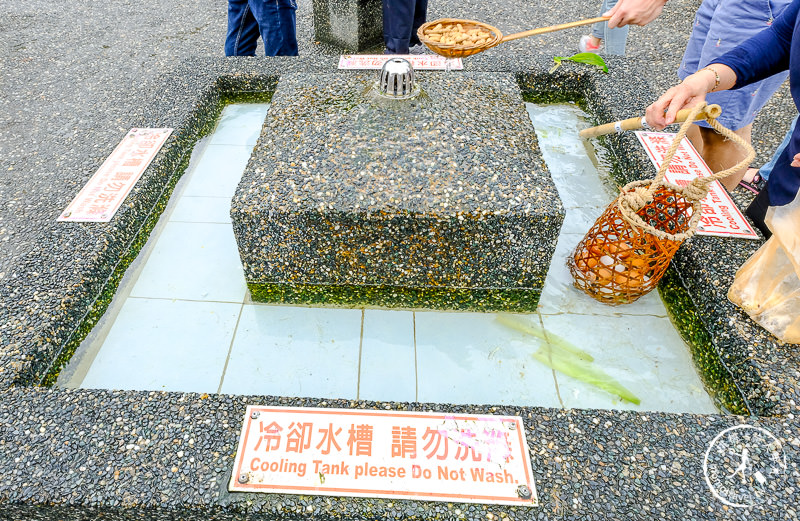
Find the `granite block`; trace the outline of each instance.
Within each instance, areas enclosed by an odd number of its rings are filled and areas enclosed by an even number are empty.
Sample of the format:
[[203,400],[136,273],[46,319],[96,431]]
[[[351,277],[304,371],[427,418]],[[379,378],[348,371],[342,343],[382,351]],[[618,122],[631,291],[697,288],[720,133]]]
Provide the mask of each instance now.
[[317,40],[349,51],[360,51],[380,45],[383,41],[382,22],[382,2],[378,0],[313,0],[313,13],[314,35]]
[[344,73],[321,75],[284,75],[279,82],[264,129],[232,203],[231,216],[248,285],[289,284],[332,286],[355,285],[413,289],[490,290],[525,290],[537,296],[528,303],[535,309],[563,219],[564,211],[541,155],[515,79],[508,74],[425,74],[419,81],[421,95],[411,100],[385,99],[374,90],[375,73]]

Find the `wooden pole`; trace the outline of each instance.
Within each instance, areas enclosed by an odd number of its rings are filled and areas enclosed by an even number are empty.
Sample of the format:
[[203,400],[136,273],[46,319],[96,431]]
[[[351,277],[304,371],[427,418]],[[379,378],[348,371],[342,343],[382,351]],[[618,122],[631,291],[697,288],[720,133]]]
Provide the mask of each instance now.
[[[585,138],[594,137],[611,133],[646,128],[646,124],[643,117],[635,117],[615,122],[601,125],[585,129],[579,132],[580,137]],[[714,104],[707,106],[704,110],[699,112],[694,120],[706,120],[708,117],[716,119],[721,113],[721,106]],[[674,124],[685,121],[692,109],[683,109],[678,112]]]
[[561,24],[525,31],[504,36],[500,41],[503,42],[535,35],[552,32],[579,26],[586,25],[609,20],[611,17],[598,17]]

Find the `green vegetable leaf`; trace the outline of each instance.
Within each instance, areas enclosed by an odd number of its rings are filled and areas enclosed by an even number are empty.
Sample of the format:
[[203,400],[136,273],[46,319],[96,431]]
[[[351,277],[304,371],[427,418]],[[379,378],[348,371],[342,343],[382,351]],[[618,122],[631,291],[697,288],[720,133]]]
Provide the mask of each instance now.
[[524,321],[512,315],[506,314],[497,314],[496,321],[512,329],[514,329],[522,333],[530,335],[552,344],[556,347],[573,354],[579,358],[591,363],[594,359],[590,354],[582,350],[554,333],[550,331],[546,331],[542,328],[528,321]]
[[538,339],[539,349],[531,356],[541,363],[555,370],[608,392],[636,405],[640,405],[640,399],[624,386],[596,365],[592,356],[563,338],[532,323],[507,314],[499,314],[495,317],[497,322],[524,334],[530,335]]
[[602,57],[597,54],[596,53],[585,53],[578,53],[570,57],[554,57],[554,61],[556,64],[550,71],[551,73],[561,65],[562,60],[572,61],[578,63],[583,63],[596,66],[602,68],[605,73],[608,73],[608,67]]
[[640,399],[629,390],[594,364],[578,357],[571,353],[554,346],[544,345],[531,356],[545,365],[562,373],[608,392],[636,405],[640,405]]

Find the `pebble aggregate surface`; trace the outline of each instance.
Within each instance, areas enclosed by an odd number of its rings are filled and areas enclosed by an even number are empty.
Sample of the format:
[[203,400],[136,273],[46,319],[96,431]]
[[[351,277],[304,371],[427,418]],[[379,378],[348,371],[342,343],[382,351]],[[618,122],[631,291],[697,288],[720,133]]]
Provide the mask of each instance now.
[[[315,43],[311,2],[298,5],[299,58],[223,58],[226,3],[207,0],[167,1],[146,4],[117,0],[99,3],[32,0],[5,4],[0,23],[0,251],[0,519],[74,520],[261,519],[538,519],[625,520],[797,519],[800,363],[797,346],[782,345],[758,327],[724,296],[739,266],[762,242],[694,236],[680,248],[673,263],[725,368],[736,383],[752,415],[699,415],[411,403],[354,402],[328,397],[313,398],[59,389],[37,387],[96,300],[152,213],[157,214],[198,138],[210,130],[226,96],[275,90],[281,81],[317,75],[336,77],[339,49]],[[244,412],[247,404],[455,412],[518,415],[524,420],[540,505],[534,508],[382,499],[228,493],[227,488]],[[660,18],[646,27],[631,29],[627,58],[608,57],[609,74],[568,62],[549,75],[554,56],[572,56],[581,32],[574,30],[511,41],[465,60],[464,74],[513,78],[523,93],[551,92],[583,102],[598,124],[639,115],[654,98],[678,80],[675,75],[699,1],[670,0]],[[729,507],[712,495],[703,476],[703,459],[710,442],[724,429],[742,423],[763,427],[782,440],[787,467],[781,481],[753,508]],[[57,223],[57,217],[131,127],[171,127],[175,131],[110,223]],[[508,33],[597,15],[599,4],[585,0],[545,5],[521,0],[494,3],[444,0],[430,3],[428,19],[448,17],[482,20]],[[785,85],[756,119],[753,143],[761,163],[781,140],[795,111]],[[603,140],[618,166],[618,182],[652,176],[652,168],[633,135],[623,134]],[[742,208],[751,197],[737,189],[733,197]]]
[[271,283],[335,285],[347,284],[384,285],[416,288],[491,288],[541,291],[563,218],[563,209],[538,148],[534,130],[522,104],[520,89],[511,74],[472,73],[420,75],[421,95],[409,100],[386,99],[377,93],[374,71],[358,74],[289,74],[281,76],[260,140],[244,174],[232,206],[231,215],[248,284]]

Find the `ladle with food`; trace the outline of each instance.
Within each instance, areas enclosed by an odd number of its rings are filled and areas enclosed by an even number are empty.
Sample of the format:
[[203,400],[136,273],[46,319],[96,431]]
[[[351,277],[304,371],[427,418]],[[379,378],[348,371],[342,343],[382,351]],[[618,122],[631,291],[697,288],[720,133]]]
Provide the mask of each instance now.
[[504,36],[500,30],[488,24],[472,20],[444,18],[425,23],[418,29],[417,34],[420,40],[430,49],[437,54],[450,58],[457,58],[469,56],[486,50],[504,42],[535,35],[552,32],[608,20],[611,17],[597,17],[594,18],[554,25],[511,34]]

